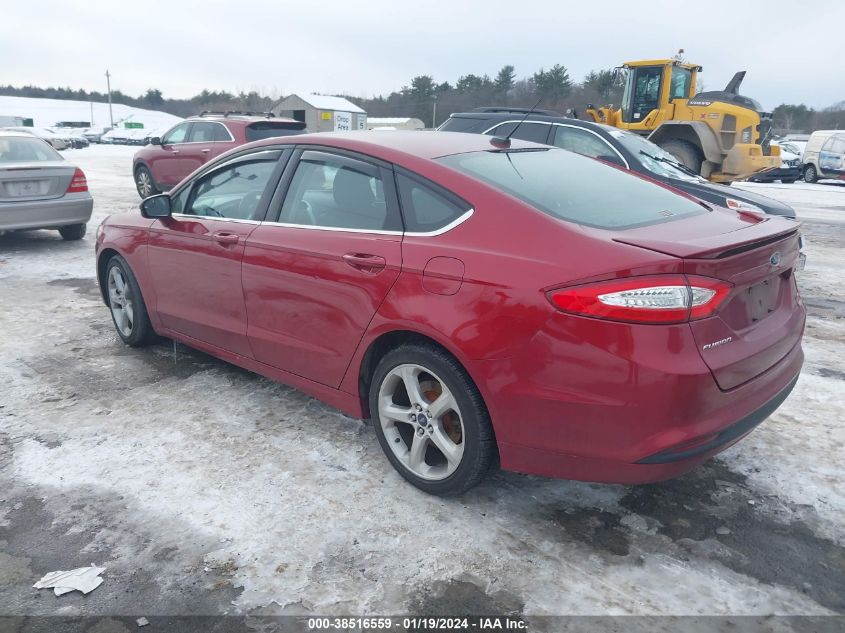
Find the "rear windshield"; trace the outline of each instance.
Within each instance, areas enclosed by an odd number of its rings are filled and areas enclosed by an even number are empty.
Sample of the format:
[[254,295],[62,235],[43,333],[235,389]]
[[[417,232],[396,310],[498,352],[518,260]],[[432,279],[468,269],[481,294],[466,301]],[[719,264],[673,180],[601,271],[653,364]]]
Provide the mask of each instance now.
[[63,160],[61,156],[45,141],[34,137],[24,137],[0,136],[0,163],[55,161]]
[[247,141],[253,141],[267,138],[303,134],[305,131],[305,123],[301,122],[285,122],[264,121],[255,123],[246,126],[245,135]]
[[679,217],[707,212],[706,207],[662,187],[590,158],[560,149],[517,150],[503,151],[483,151],[440,157],[438,161],[489,184],[519,199],[556,218],[594,227],[610,229],[622,229],[658,223]]

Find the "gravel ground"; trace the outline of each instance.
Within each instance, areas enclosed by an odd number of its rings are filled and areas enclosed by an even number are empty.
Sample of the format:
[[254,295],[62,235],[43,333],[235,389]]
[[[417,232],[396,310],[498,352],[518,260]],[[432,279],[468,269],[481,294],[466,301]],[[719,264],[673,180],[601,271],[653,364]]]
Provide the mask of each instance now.
[[[824,614],[845,612],[845,450],[845,366],[845,281],[845,187],[834,185],[743,185],[794,204],[804,224],[809,264],[799,280],[809,313],[805,346],[807,361],[797,388],[781,409],[740,444],[683,478],[656,485],[633,487],[552,481],[501,472],[461,498],[444,500],[426,496],[403,482],[382,456],[371,428],[291,389],[172,343],[137,351],[120,344],[94,282],[93,231],[103,217],[138,205],[131,179],[131,147],[96,146],[64,154],[85,169],[97,205],[85,240],[69,244],[47,230],[0,238],[0,615],[366,614],[468,612],[534,614]],[[91,564],[105,565],[104,583],[88,596],[34,590],[31,585],[46,572]]]

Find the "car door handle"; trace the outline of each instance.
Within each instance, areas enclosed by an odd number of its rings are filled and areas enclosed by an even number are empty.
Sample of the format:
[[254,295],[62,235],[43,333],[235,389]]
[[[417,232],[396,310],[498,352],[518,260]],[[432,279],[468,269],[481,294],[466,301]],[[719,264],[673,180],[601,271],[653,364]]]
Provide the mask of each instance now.
[[201,150],[201,153],[206,154],[210,153],[211,150],[207,148]]
[[347,253],[342,256],[343,261],[353,268],[360,270],[364,272],[375,273],[380,271],[385,268],[386,264],[385,258],[377,255],[356,253]]
[[239,237],[237,234],[226,232],[217,232],[212,235],[212,238],[216,241],[221,244],[235,244],[239,241]]
[[175,155],[175,154],[179,154],[181,152],[178,150],[171,150],[171,153]]

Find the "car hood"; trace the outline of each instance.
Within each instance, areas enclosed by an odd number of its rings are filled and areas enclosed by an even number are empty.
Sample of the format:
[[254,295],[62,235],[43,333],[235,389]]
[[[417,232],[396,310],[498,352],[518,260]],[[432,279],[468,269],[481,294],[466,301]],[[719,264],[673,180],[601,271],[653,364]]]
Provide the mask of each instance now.
[[796,211],[788,205],[763,195],[729,186],[707,182],[703,182],[667,179],[668,184],[690,195],[721,206],[727,206],[725,200],[730,198],[755,205],[759,207],[768,214],[796,218]]

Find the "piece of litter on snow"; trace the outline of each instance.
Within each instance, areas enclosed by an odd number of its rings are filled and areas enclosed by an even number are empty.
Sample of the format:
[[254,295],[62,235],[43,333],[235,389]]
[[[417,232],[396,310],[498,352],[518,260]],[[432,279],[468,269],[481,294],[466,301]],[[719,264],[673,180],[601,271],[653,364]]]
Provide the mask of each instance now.
[[98,576],[107,568],[93,565],[66,571],[55,571],[47,574],[32,586],[37,589],[48,588],[53,588],[56,597],[72,591],[77,590],[84,594],[88,594],[99,586],[104,580]]
[[730,529],[724,526],[721,526],[716,528],[715,532],[719,535],[727,535],[731,533]]
[[135,620],[138,627],[143,627],[148,625],[149,621],[145,617],[141,617]]

